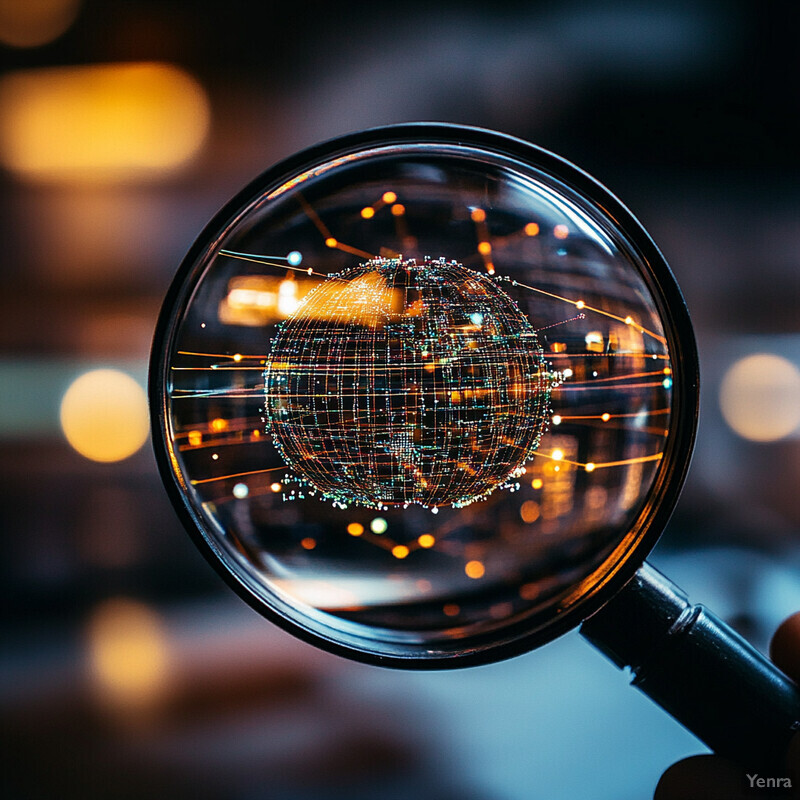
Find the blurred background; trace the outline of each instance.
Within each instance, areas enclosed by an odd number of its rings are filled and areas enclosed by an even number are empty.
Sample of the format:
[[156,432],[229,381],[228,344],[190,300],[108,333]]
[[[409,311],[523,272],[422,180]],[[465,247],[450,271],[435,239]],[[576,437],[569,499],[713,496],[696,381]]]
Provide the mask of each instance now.
[[332,136],[370,126],[409,120],[443,120],[497,128],[559,153],[602,181],[633,210],[662,249],[685,294],[696,328],[703,374],[698,446],[682,501],[650,561],[765,650],[777,622],[800,606],[800,136],[800,26],[754,2],[415,2],[392,6],[306,2],[255,4],[239,0],[0,0],[0,477],[0,627],[0,721],[4,798],[196,798],[214,800],[327,800],[373,798],[512,800],[648,797],[669,763],[705,749],[573,632],[540,650],[503,663],[458,672],[411,674],[358,665],[318,652],[263,621],[225,588],[179,526],[160,484],[150,446],[144,389],[150,340],[162,298],[183,255],[213,213],[250,179],[285,155]]

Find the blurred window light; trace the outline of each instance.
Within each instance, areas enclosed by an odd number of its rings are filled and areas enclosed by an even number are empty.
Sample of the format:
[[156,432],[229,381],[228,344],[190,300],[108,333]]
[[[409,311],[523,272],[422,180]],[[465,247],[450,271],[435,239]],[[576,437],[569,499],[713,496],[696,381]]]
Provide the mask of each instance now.
[[95,688],[110,706],[126,709],[145,706],[162,697],[168,673],[167,639],[161,620],[155,612],[142,603],[125,598],[114,598],[104,602],[93,611],[88,623],[88,640],[89,660]]
[[79,0],[0,0],[0,42],[13,47],[24,48],[41,46],[50,43],[66,32],[75,20],[81,4]]
[[149,431],[149,418],[146,394],[138,382],[126,373],[113,369],[97,369],[84,373],[72,382],[63,397],[60,409],[60,421],[63,432],[70,445],[79,453],[89,459],[100,462],[116,462],[131,456],[140,449],[147,439]]
[[737,360],[727,371],[721,384],[719,401],[723,416],[732,430],[745,439],[763,442],[780,440],[793,433],[800,424],[800,370],[790,361],[784,357],[768,353],[756,353]]
[[210,125],[210,105],[205,91],[193,77],[176,66],[160,63],[130,63],[41,69],[9,74],[0,81],[0,162],[21,177],[36,181],[95,182],[152,178],[171,173],[188,163],[203,147]]

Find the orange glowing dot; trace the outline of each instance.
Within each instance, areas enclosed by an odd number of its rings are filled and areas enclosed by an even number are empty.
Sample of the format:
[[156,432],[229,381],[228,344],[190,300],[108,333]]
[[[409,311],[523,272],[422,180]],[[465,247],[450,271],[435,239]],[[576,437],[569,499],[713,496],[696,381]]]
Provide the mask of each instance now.
[[392,205],[391,210],[392,215],[397,216],[402,216],[405,212],[405,206],[401,204],[397,203],[397,204]]
[[201,445],[202,441],[202,433],[197,430],[191,430],[188,435],[188,442],[190,446],[196,447]]
[[523,503],[520,509],[520,518],[526,523],[532,523],[538,519],[540,515],[540,509],[539,504],[532,500],[528,500]]
[[450,397],[451,402],[455,404],[459,404],[461,401],[461,393],[458,391],[452,391]]
[[234,362],[240,362],[242,359],[242,355],[238,353],[237,353],[233,355],[233,358]]
[[479,208],[476,208],[471,211],[471,218],[473,222],[479,223],[484,222],[486,218],[486,214],[484,210]]
[[315,548],[317,543],[315,539],[310,537],[306,537],[301,540],[301,545],[304,549],[308,550],[312,550]]
[[540,228],[538,224],[534,222],[532,222],[525,225],[524,230],[525,234],[532,237],[538,235],[540,231]]
[[583,309],[585,306],[585,302],[581,300],[580,300],[575,303],[577,309]]
[[468,577],[474,579],[480,579],[485,573],[485,568],[482,562],[475,560],[471,560],[465,566],[465,572]]
[[567,226],[563,224],[559,224],[554,227],[553,231],[553,235],[558,239],[566,239],[569,234],[569,230]]
[[338,241],[336,239],[332,237],[328,237],[325,241],[326,246],[330,248],[334,248],[338,245]]
[[210,429],[215,432],[220,432],[225,431],[228,427],[228,421],[222,418],[216,418],[211,421],[210,425]]
[[486,264],[487,272],[490,274],[495,274],[495,269],[494,264],[490,262]]
[[420,547],[428,549],[433,547],[435,544],[435,536],[428,534],[424,534],[418,537],[418,542]]
[[672,372],[671,368],[667,367],[666,366],[663,370],[663,374],[668,375],[670,375]]
[[488,255],[492,251],[492,247],[489,241],[481,241],[478,245],[478,250],[480,254],[484,255]]
[[384,203],[389,204],[395,203],[397,199],[397,195],[392,191],[387,191],[382,195],[382,199]]
[[409,547],[402,545],[397,545],[392,548],[392,555],[399,559],[403,559],[407,557],[409,553]]
[[375,212],[374,208],[369,206],[362,208],[360,213],[362,218],[366,219],[370,219],[374,216]]
[[354,522],[347,525],[347,531],[350,535],[355,536],[361,536],[364,531],[364,527],[360,523]]
[[278,482],[275,482],[270,485],[270,488],[273,493],[277,493],[281,491],[283,487],[282,488],[282,484]]
[[532,488],[537,489],[541,489],[543,485],[543,480],[540,478],[536,478],[532,480],[531,484]]
[[252,438],[255,439],[259,439],[261,435],[261,431],[255,428],[252,432]]
[[595,470],[596,466],[593,462],[589,462],[585,464],[585,468],[586,472],[591,472]]
[[561,461],[564,457],[564,452],[559,449],[555,449],[552,451],[551,458],[555,461]]
[[629,316],[627,316],[624,320],[625,324],[627,325],[631,325],[633,322],[633,318]]
[[560,425],[562,418],[560,415],[553,415],[552,420],[553,424],[556,425]]
[[457,616],[460,612],[460,608],[457,604],[453,603],[449,603],[444,605],[442,610],[445,615],[450,617]]
[[606,412],[601,415],[601,418],[604,422],[609,420],[610,418],[610,414]]

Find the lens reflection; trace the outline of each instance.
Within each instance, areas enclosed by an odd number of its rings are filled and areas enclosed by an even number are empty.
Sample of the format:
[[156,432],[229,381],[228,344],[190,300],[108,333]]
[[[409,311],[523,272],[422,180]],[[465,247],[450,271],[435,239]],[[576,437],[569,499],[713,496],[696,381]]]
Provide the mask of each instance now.
[[435,658],[465,651],[524,626],[533,631],[570,606],[576,585],[615,568],[630,550],[624,538],[641,523],[670,436],[675,376],[655,282],[634,244],[601,207],[534,162],[483,146],[423,141],[381,142],[311,157],[300,167],[268,175],[232,213],[224,214],[183,267],[182,287],[164,313],[170,317],[160,362],[165,388],[165,429],[171,469],[195,523],[219,560],[250,595],[309,634],[378,656]]

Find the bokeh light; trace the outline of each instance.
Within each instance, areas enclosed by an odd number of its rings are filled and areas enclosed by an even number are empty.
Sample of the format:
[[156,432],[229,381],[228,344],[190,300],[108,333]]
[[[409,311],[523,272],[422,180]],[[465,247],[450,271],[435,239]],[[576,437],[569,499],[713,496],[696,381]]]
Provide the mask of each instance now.
[[0,0],[0,41],[7,45],[20,48],[38,47],[50,43],[66,32],[75,20],[81,5],[79,0]]
[[101,462],[116,462],[129,457],[139,450],[147,439],[149,430],[149,416],[145,391],[137,381],[125,372],[113,369],[97,369],[84,373],[72,382],[61,400],[60,415],[61,427],[68,442],[77,452],[91,460]]
[[771,353],[756,353],[736,361],[727,371],[722,381],[719,400],[722,413],[729,426],[740,436],[748,440],[764,442],[780,440],[794,432],[800,424],[800,370],[786,358]]

